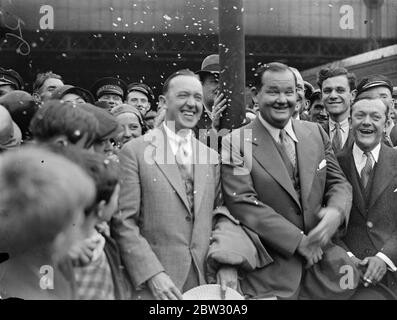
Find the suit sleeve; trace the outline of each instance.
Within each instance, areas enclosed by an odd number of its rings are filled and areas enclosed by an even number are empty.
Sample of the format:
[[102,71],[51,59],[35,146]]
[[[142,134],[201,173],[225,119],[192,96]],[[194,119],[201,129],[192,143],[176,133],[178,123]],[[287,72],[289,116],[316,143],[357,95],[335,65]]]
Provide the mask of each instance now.
[[324,201],[326,206],[337,208],[342,215],[341,228],[341,233],[345,232],[349,219],[352,202],[352,187],[346,178],[340,166],[332,149],[330,139],[322,127],[318,125],[324,144],[325,156],[327,164],[326,183],[324,193]]
[[148,243],[141,233],[139,225],[141,194],[139,167],[139,163],[135,150],[139,150],[142,145],[134,144],[135,141],[124,146],[119,155],[120,159],[120,185],[121,183],[119,202],[119,210],[112,220],[112,235],[119,245],[123,262],[131,279],[134,286],[138,287],[155,275],[165,270]]
[[253,184],[248,164],[246,162],[238,139],[231,138],[233,135],[228,135],[223,139],[222,146],[222,163],[221,170],[223,195],[226,204],[232,215],[238,219],[243,224],[258,234],[265,246],[274,250],[287,257],[292,256],[295,252],[302,238],[303,234],[299,228],[286,219],[272,208],[259,200]]

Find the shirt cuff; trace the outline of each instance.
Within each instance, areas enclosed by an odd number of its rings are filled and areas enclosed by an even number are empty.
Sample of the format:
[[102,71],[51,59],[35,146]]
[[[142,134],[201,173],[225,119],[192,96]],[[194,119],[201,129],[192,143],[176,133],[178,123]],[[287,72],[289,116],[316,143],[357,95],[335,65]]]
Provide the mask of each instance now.
[[352,252],[348,251],[347,250],[347,255],[351,258],[355,256]]
[[379,251],[376,255],[376,256],[384,261],[388,267],[388,271],[389,270],[393,272],[397,271],[397,268],[391,260],[384,254],[380,252]]

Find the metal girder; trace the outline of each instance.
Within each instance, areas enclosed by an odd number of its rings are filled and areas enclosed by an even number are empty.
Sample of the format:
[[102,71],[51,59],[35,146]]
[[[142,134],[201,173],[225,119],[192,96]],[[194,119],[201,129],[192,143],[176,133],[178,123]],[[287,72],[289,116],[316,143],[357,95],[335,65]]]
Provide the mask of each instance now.
[[[31,53],[64,53],[70,55],[78,54],[84,56],[84,52],[95,60],[95,54],[121,54],[129,56],[139,56],[145,59],[157,58],[159,60],[174,57],[178,59],[200,59],[204,56],[218,51],[218,35],[168,34],[95,33],[69,32],[30,32],[24,31],[23,36],[24,46],[29,45]],[[276,57],[288,59],[304,58],[330,61],[340,59],[367,51],[368,47],[368,39],[303,38],[295,37],[258,37],[248,36],[245,41],[247,58],[272,58]],[[0,52],[7,53],[14,52],[23,43],[16,37],[7,36],[0,40]],[[397,39],[383,39],[380,43],[384,46],[395,43]]]

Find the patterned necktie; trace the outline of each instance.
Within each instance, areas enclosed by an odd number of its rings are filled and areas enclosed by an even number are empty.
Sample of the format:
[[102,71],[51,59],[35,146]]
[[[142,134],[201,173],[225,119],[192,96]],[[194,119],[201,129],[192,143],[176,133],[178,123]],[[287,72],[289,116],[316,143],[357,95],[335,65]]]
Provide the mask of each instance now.
[[367,159],[365,165],[361,171],[361,177],[362,185],[366,188],[372,169],[372,157],[371,152],[364,152],[364,153],[367,157]]
[[342,148],[342,138],[341,127],[340,123],[336,122],[335,125],[334,131],[334,135],[332,141],[332,147],[334,151],[335,154],[339,152]]
[[189,143],[187,139],[185,137],[178,142],[178,148],[175,156],[176,158],[177,164],[180,166],[184,166],[188,169],[191,165],[191,155],[189,151],[188,144]]
[[281,129],[280,132],[279,136],[280,140],[280,144],[284,150],[292,164],[295,169],[296,167],[296,159],[295,144],[291,137],[288,134],[284,129]]
[[178,167],[184,184],[188,202],[192,213],[194,212],[194,185],[193,166],[191,153],[189,152],[188,145],[189,141],[185,138],[178,141],[178,149],[175,156]]

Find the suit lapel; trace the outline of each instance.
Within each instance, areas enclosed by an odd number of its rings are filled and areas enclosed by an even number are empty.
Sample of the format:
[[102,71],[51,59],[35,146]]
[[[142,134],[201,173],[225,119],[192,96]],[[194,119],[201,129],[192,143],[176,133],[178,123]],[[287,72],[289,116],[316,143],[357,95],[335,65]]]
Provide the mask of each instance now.
[[360,183],[358,179],[358,176],[354,160],[352,153],[352,148],[348,149],[345,149],[340,155],[339,159],[340,165],[346,176],[348,180],[351,184],[353,188],[353,201],[354,205],[358,208],[360,213],[365,217],[366,216],[365,211],[366,213],[365,206],[365,202],[363,194]]
[[209,163],[213,163],[209,157],[211,157],[211,154],[207,147],[198,141],[197,139],[193,138],[193,142],[194,176],[194,206],[195,216],[197,216],[205,192],[207,181],[208,170],[210,167]]
[[287,170],[270,134],[260,122],[258,118],[253,121],[252,130],[253,156],[258,162],[292,197],[301,209],[301,205],[298,196],[293,186],[291,179],[288,174]]
[[373,179],[373,184],[371,190],[372,190],[370,198],[369,207],[370,209],[374,204],[375,202],[385,189],[390,183],[394,177],[394,170],[391,170],[391,165],[393,165],[392,160],[392,154],[386,146],[382,145],[380,150],[378,162],[376,165],[376,170]]
[[155,148],[155,150],[153,158],[157,165],[169,182],[179,196],[189,212],[190,212],[190,208],[188,202],[186,192],[179,169],[176,163],[175,157],[170,146],[165,130],[161,126],[161,129],[155,129],[153,132],[156,138],[152,142]]
[[308,201],[313,181],[318,164],[316,154],[315,145],[311,142],[310,131],[305,127],[298,121],[293,121],[293,126],[298,142],[296,145],[296,149],[298,162],[300,185],[301,187],[301,196],[302,202]]

